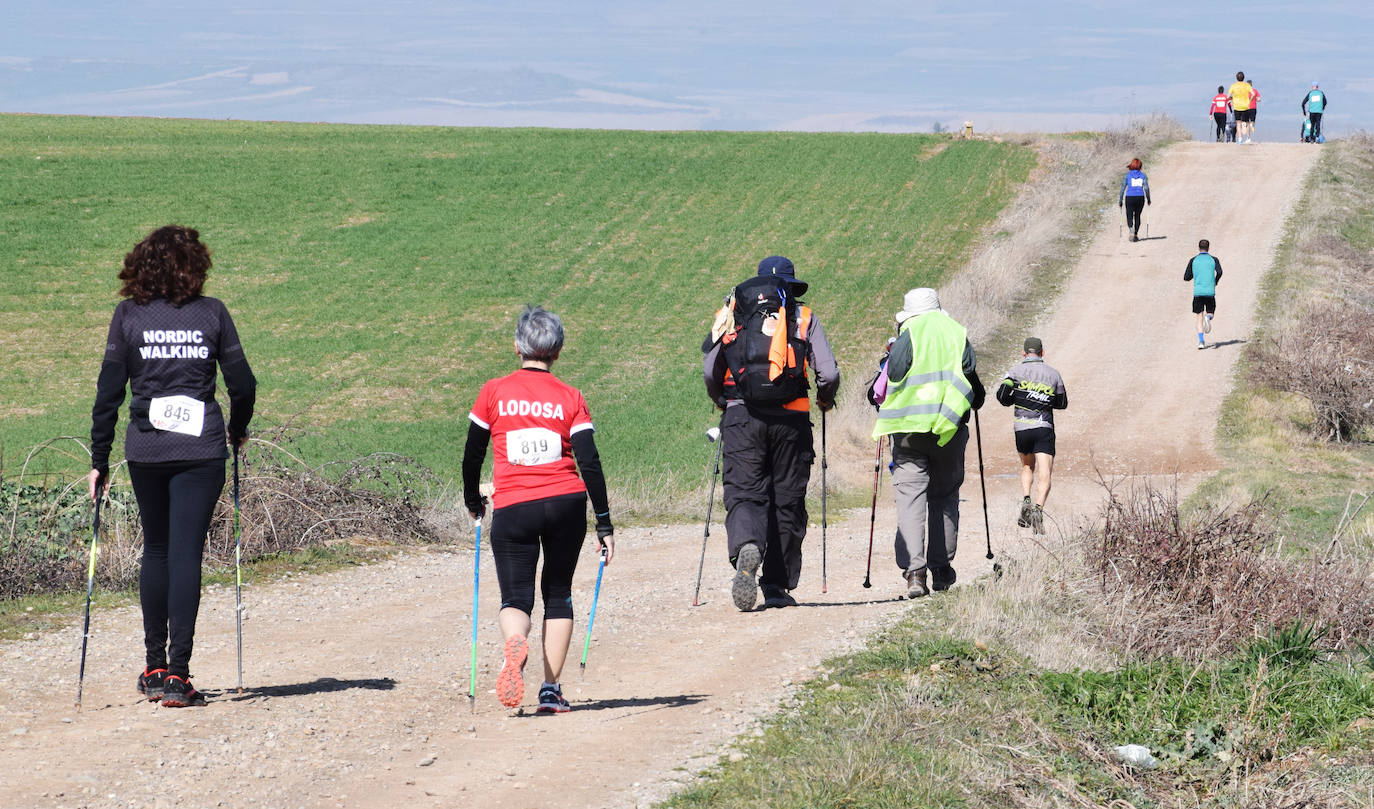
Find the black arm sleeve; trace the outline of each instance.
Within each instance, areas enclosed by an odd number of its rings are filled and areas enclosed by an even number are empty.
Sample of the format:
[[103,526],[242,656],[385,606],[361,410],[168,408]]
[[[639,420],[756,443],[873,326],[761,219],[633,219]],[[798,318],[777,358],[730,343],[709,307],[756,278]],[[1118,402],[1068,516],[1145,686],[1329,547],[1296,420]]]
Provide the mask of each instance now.
[[1053,409],[1066,409],[1068,405],[1067,392],[1054,394],[1051,405]]
[[1223,273],[1220,261],[1214,258],[1215,266],[1215,274],[1214,283],[1218,282],[1221,278]]
[[221,315],[221,350],[220,365],[230,406],[230,416],[227,426],[227,431],[231,440],[236,440],[247,434],[247,428],[255,408],[256,380],[246,359],[233,321],[226,308]]
[[465,506],[472,512],[480,513],[482,509],[480,486],[481,469],[485,459],[490,441],[490,431],[470,420],[467,438],[461,464]]
[[1004,406],[1011,406],[1014,401],[1013,395],[1015,391],[1016,383],[1009,377],[1003,379],[1001,383],[998,387],[995,394],[997,401]]
[[91,445],[92,467],[104,474],[108,473],[108,460],[115,434],[119,409],[124,401],[128,379],[127,369],[124,363],[105,359],[102,364],[97,383],[97,391],[92,413]]
[[599,518],[609,514],[608,494],[598,452],[594,442],[593,430],[587,429],[573,434],[570,439],[574,455],[594,513]]
[[1190,259],[1186,267],[1183,279],[1185,281],[1189,281],[1193,280],[1193,259]]

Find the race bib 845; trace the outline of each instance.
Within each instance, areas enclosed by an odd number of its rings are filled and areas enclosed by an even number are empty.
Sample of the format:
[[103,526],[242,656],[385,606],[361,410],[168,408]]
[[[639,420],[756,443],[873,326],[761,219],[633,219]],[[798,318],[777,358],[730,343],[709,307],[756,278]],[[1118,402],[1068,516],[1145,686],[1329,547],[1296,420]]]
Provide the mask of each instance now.
[[205,402],[183,395],[151,398],[149,410],[149,420],[153,427],[159,430],[180,433],[199,438],[203,431]]

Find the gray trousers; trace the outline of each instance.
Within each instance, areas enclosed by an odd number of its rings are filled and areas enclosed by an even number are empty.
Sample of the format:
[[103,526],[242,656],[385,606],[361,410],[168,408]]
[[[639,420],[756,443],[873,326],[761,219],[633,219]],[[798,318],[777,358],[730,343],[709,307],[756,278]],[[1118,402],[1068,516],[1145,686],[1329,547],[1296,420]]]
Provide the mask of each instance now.
[[938,446],[936,435],[928,433],[903,433],[893,435],[892,455],[894,466],[892,481],[898,521],[898,531],[895,542],[896,564],[906,572],[922,572],[928,567],[939,569],[951,567],[956,553],[959,516],[959,491],[965,476],[964,461],[969,429],[964,424],[946,446]]

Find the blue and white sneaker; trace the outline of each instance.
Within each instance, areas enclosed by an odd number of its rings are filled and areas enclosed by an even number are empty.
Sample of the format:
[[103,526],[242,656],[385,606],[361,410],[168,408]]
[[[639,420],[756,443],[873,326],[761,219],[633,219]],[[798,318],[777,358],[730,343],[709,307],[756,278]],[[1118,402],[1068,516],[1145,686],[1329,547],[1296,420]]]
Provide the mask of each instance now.
[[562,713],[570,711],[570,706],[562,694],[560,684],[545,684],[541,687],[538,698],[538,706],[535,713],[544,714]]

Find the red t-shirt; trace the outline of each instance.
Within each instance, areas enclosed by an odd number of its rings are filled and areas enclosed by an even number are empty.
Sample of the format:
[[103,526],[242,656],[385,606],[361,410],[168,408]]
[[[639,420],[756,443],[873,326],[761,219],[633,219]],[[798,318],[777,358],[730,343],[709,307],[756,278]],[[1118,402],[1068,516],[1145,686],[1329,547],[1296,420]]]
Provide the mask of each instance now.
[[1225,94],[1217,94],[1212,101],[1210,113],[1217,114],[1223,114],[1227,112],[1230,106],[1230,98]]
[[594,428],[582,393],[544,370],[521,369],[507,376],[490,380],[483,386],[469,415],[471,421],[491,432],[494,457],[494,483],[493,508],[499,508],[548,497],[585,492],[586,488],[578,474],[571,448],[570,435]]

